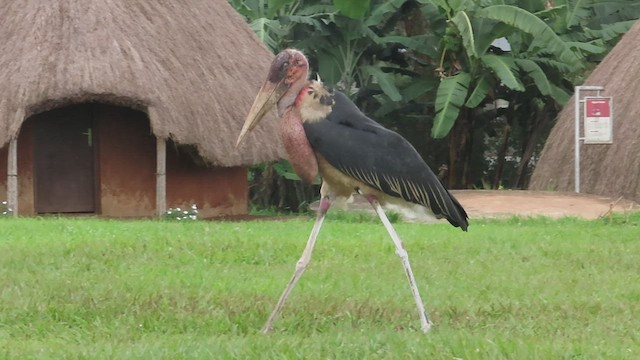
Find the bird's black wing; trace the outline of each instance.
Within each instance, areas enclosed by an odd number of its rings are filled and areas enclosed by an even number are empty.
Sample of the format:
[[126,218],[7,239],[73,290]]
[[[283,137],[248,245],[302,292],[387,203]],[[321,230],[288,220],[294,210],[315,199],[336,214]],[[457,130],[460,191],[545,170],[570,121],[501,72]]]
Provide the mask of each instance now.
[[335,91],[334,96],[335,103],[330,114],[323,120],[304,124],[305,133],[313,149],[323,156],[330,164],[346,174],[387,194],[427,207],[437,216],[444,217],[453,225],[466,230],[468,224],[466,212],[460,204],[444,187],[440,181],[409,142],[398,134],[382,126],[362,113],[345,94]]

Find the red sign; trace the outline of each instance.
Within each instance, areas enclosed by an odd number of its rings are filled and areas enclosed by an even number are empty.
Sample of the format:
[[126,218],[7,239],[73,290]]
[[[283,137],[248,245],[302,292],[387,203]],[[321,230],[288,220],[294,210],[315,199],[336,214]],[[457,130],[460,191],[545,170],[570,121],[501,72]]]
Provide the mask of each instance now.
[[585,97],[584,122],[584,138],[585,144],[612,144],[612,105],[611,97]]
[[596,98],[598,99],[590,98],[586,98],[586,117],[603,117],[607,118],[610,117],[611,110],[610,103],[610,98]]

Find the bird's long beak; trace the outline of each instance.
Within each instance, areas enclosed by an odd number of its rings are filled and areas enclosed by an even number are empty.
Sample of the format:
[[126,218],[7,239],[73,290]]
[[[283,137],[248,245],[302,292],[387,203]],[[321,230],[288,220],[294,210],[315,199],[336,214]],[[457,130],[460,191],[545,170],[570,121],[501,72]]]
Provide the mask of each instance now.
[[267,79],[259,91],[248,114],[236,143],[236,147],[238,147],[246,136],[277,103],[288,90],[288,86],[281,81],[274,83]]

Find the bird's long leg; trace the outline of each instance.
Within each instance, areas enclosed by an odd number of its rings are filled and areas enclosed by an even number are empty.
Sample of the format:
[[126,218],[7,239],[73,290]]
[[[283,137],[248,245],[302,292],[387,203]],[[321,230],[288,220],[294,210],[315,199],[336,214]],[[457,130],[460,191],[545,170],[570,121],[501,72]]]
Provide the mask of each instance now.
[[329,196],[324,196],[320,201],[317,217],[307,243],[301,257],[296,264],[295,272],[292,277],[267,321],[262,329],[262,333],[267,333],[271,330],[273,322],[282,310],[282,308],[292,289],[300,278],[311,260],[311,256],[319,233],[325,217],[330,205]]
[[375,196],[371,195],[367,195],[365,196],[378,215],[392,239],[396,248],[396,254],[400,257],[412,291],[418,309],[421,325],[422,332],[428,332],[431,326],[431,323],[426,314],[425,310],[410,264],[408,254],[401,240],[397,234]]

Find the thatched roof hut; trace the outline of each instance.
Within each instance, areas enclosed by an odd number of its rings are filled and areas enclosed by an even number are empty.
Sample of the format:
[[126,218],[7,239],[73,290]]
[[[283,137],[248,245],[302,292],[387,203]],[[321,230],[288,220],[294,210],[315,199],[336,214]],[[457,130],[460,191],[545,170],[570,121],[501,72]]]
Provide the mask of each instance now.
[[278,158],[283,154],[276,142],[264,143],[264,139],[273,138],[276,133],[276,123],[268,122],[254,137],[263,141],[236,151],[234,142],[255,93],[259,87],[272,56],[247,26],[244,20],[225,0],[179,1],[78,0],[74,1],[7,0],[0,2],[0,40],[2,47],[0,54],[0,147],[17,134],[24,120],[33,114],[69,103],[97,101],[119,104],[147,112],[154,135],[185,144],[195,144],[203,157],[213,164],[224,166],[246,165]]
[[239,151],[235,147],[235,141],[255,93],[260,86],[273,55],[263,46],[238,13],[224,0],[137,1],[121,0],[104,1],[100,0],[6,0],[0,2],[0,44],[0,151],[21,134],[25,121],[37,114],[75,104],[90,103],[110,104],[139,111],[147,117],[148,127],[155,138],[190,146],[208,166],[237,167],[281,158],[284,154],[279,141],[276,120],[265,121]]
[[[586,80],[584,85],[604,86],[601,96],[613,96],[613,143],[609,145],[601,144],[581,145],[580,180],[580,192],[616,197],[622,196],[631,200],[640,201],[640,100],[640,24],[640,20],[629,30]],[[574,99],[572,98],[560,113],[557,121],[547,141],[530,181],[529,189],[542,190],[574,191]]]

